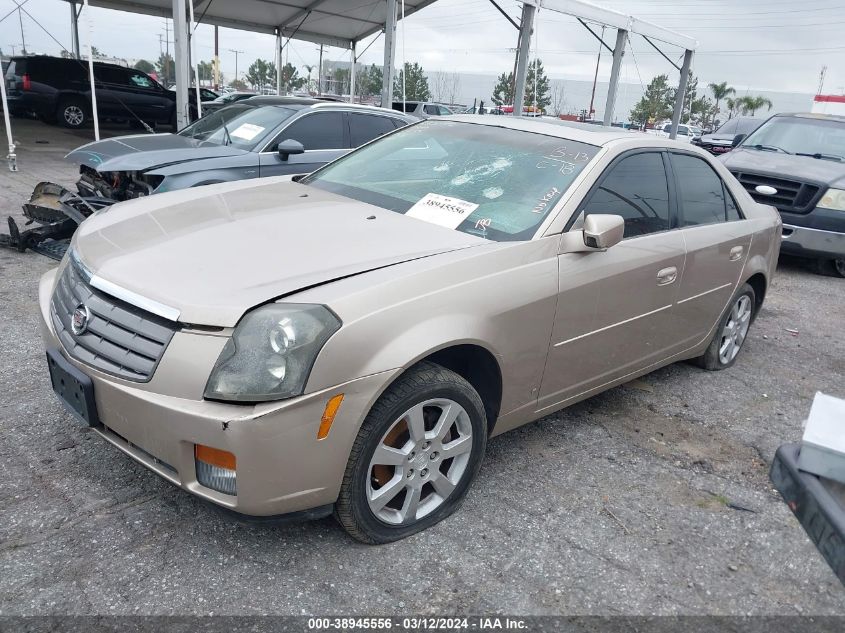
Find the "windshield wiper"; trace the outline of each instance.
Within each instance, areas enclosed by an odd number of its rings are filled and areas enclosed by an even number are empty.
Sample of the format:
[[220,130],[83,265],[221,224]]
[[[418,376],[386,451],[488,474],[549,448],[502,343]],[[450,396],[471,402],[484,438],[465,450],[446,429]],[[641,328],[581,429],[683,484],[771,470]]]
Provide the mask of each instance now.
[[225,134],[224,139],[224,145],[230,145],[232,144],[232,140],[227,126],[225,122],[221,123]]
[[764,144],[756,144],[743,147],[748,147],[759,150],[764,151],[768,151],[781,152],[787,154],[792,154],[792,153],[780,147],[774,145]]
[[845,160],[845,157],[838,155],[834,154],[820,153],[808,153],[796,152],[794,155],[811,157],[816,159],[835,160],[840,162]]

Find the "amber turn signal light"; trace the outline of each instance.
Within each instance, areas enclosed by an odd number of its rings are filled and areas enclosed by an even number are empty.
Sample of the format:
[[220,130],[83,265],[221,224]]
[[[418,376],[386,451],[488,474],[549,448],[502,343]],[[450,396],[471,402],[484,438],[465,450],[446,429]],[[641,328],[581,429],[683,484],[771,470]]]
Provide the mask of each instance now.
[[332,397],[327,403],[321,419],[321,423],[317,435],[317,439],[320,440],[325,439],[328,435],[336,415],[344,398],[344,394],[341,393]]
[[236,470],[236,458],[233,453],[203,445],[195,444],[195,456],[196,460],[221,468],[231,470]]

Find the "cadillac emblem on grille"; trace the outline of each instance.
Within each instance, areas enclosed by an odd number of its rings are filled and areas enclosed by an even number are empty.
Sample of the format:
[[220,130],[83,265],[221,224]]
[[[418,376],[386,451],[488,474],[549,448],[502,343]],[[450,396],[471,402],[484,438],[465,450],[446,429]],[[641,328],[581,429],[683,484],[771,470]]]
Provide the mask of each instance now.
[[78,336],[86,332],[91,316],[89,308],[84,304],[79,304],[75,309],[71,315],[71,329],[73,333]]

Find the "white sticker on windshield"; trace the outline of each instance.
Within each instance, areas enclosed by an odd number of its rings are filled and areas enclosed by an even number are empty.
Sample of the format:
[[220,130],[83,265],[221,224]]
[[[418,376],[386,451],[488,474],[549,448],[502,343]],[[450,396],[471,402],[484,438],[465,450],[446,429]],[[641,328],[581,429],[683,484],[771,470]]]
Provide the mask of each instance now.
[[418,201],[406,212],[407,216],[414,217],[446,228],[455,229],[477,209],[479,205],[456,198],[444,196],[434,193],[429,193]]
[[254,124],[244,123],[234,130],[230,132],[230,136],[240,138],[249,141],[253,140],[256,136],[265,130],[265,128]]

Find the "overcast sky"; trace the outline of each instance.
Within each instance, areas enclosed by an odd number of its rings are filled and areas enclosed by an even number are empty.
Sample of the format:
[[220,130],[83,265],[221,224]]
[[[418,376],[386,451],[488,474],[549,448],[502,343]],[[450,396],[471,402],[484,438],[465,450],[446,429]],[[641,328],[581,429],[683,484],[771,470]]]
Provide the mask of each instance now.
[[[741,94],[758,90],[816,93],[821,67],[827,65],[826,93],[845,93],[845,2],[838,0],[598,0],[594,3],[618,10],[695,37],[700,42],[693,69],[703,83],[727,81]],[[449,70],[496,74],[511,69],[517,32],[487,0],[441,0],[406,19],[398,28],[397,67],[403,58],[420,62],[427,71]],[[592,80],[598,43],[574,18],[540,10],[532,43],[532,57],[537,50],[551,78]],[[15,0],[0,0],[0,17],[14,10],[0,25],[0,47],[6,55],[19,50],[24,39],[29,52],[58,54],[61,45],[70,48],[69,7],[62,0],[27,0],[23,6],[29,14],[18,15]],[[165,33],[165,19],[94,8],[90,10],[94,45],[107,54],[125,58],[157,58]],[[274,37],[221,28],[220,45],[222,68],[228,79],[235,75],[235,56],[229,49],[244,51],[237,65],[241,75],[255,58],[273,59]],[[665,72],[675,79],[678,73],[641,38],[634,35],[623,65],[622,80],[634,84],[646,84],[654,75]],[[293,41],[288,60],[297,67],[318,62],[317,45]],[[197,52],[203,60],[213,56],[213,28],[201,25],[197,32]],[[382,37],[378,37],[362,57],[365,63],[382,63]],[[513,18],[519,20],[520,4],[514,0],[499,0]],[[324,59],[348,59],[348,52],[327,48]],[[609,77],[610,55],[604,54],[599,78]],[[678,61],[683,51],[668,48],[669,56]],[[606,40],[612,44],[615,34],[609,28]]]

